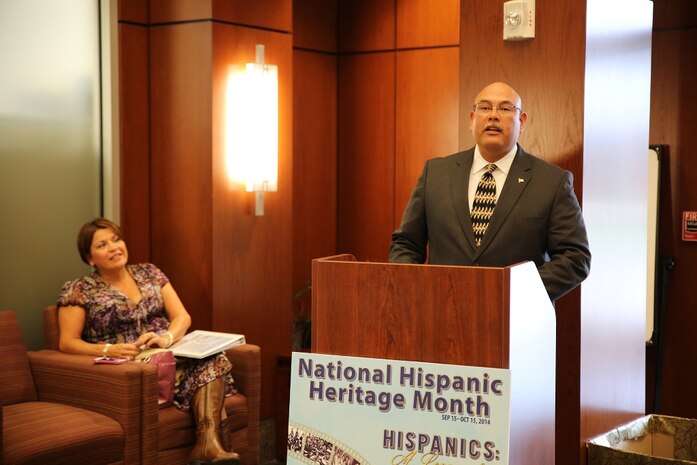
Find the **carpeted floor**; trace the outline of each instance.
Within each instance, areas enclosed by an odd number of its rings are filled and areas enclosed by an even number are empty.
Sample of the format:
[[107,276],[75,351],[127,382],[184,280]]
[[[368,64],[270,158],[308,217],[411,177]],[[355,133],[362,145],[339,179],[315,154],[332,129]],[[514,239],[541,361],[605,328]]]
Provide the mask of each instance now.
[[260,450],[259,465],[275,465],[285,463],[278,460],[276,452],[276,437],[275,418],[272,418],[266,419],[262,419],[260,423]]

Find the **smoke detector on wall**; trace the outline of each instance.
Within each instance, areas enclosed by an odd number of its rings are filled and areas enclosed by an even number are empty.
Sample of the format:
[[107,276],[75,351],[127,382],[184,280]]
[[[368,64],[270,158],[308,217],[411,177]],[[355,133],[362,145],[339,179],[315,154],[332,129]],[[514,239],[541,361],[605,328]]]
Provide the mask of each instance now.
[[535,37],[535,0],[512,0],[504,3],[503,32],[503,39],[513,41],[531,39]]

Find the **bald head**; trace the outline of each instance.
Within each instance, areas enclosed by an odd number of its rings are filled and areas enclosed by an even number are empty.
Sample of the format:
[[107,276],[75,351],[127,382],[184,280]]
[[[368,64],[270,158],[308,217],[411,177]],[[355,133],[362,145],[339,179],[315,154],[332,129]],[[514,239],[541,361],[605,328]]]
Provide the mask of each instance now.
[[486,86],[479,92],[475,98],[474,104],[475,104],[483,100],[492,101],[490,100],[493,96],[497,96],[505,101],[506,100],[512,103],[522,109],[522,100],[519,94],[509,85],[503,82],[495,82]]

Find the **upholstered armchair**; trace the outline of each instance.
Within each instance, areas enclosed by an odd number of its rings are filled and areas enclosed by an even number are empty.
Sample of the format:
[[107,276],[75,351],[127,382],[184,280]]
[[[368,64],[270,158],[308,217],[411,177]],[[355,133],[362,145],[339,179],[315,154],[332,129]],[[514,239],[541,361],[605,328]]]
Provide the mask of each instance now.
[[53,351],[27,352],[16,316],[13,311],[1,311],[0,316],[0,465],[36,464],[136,464],[140,462],[141,370],[131,366],[114,366],[108,372],[95,365],[90,357],[72,356]]
[[[143,388],[141,403],[142,418],[140,451],[142,464],[186,464],[189,453],[195,442],[195,427],[192,415],[172,407],[158,408],[157,395],[157,373],[155,367],[146,364],[128,363],[120,366],[128,365],[142,370]],[[232,447],[240,454],[243,465],[257,465],[259,455],[260,378],[261,372],[260,347],[250,344],[246,344],[229,349],[226,354],[233,364],[233,374],[239,394],[226,398],[225,405],[232,438]],[[49,306],[44,311],[45,348],[57,350],[59,337],[57,310],[55,306]]]

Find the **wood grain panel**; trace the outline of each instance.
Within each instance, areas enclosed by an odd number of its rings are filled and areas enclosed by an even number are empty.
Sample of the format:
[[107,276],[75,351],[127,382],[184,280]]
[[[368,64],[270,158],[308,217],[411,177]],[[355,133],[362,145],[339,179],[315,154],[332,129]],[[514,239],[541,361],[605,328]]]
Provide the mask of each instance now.
[[[651,114],[651,143],[668,144],[670,153],[667,176],[671,182],[661,186],[666,202],[661,212],[663,219],[659,227],[662,239],[659,251],[661,257],[674,257],[676,265],[675,269],[669,276],[664,342],[665,346],[663,379],[661,384],[660,413],[690,418],[697,418],[697,407],[691,394],[697,387],[697,373],[690,368],[697,357],[693,328],[697,327],[697,315],[692,305],[686,303],[693,301],[695,276],[697,276],[697,243],[681,241],[682,211],[697,211],[697,192],[694,188],[694,181],[697,177],[697,150],[694,143],[694,129],[697,125],[697,113],[693,110],[697,104],[697,90],[693,83],[697,70],[697,64],[694,59],[694,46],[697,42],[697,28],[678,27],[670,30],[654,31],[653,43]],[[655,3],[657,23],[672,25],[678,20],[659,16],[667,13],[659,11],[660,5]]]
[[147,27],[119,24],[119,83],[120,87],[119,102],[121,193],[121,226],[128,242],[130,260],[134,263],[150,261],[150,209],[151,205],[150,190],[150,119],[149,96],[149,31]]
[[393,50],[396,45],[396,0],[338,0],[339,10],[339,52],[376,51]]
[[211,128],[211,23],[192,23],[151,29],[151,123],[152,190],[151,229],[152,235],[151,256],[153,261],[168,275],[190,313],[197,328],[210,328],[212,301],[212,243]]
[[697,27],[697,3],[692,0],[654,0],[654,31],[660,31],[672,28],[687,29]]
[[294,188],[293,195],[293,289],[298,292],[311,278],[311,259],[336,254],[337,229],[336,225],[337,215],[337,58],[334,56],[295,50],[293,54],[294,87],[293,92],[293,184]]
[[337,31],[338,11],[337,0],[293,0],[293,47],[328,52],[337,52]]
[[143,24],[147,24],[149,21],[149,13],[148,2],[141,0],[120,0],[118,3],[118,15],[119,21],[128,21]]
[[681,104],[690,100],[683,100],[683,94],[690,89],[683,89],[681,82],[681,73],[684,65],[682,58],[684,54],[682,46],[688,43],[686,39],[691,35],[682,30],[654,32],[653,39],[652,68],[652,91],[650,129],[650,143],[670,144],[671,159],[680,154],[680,135],[682,127],[681,121],[690,121],[690,115],[681,110]]
[[459,45],[459,23],[460,17],[459,12],[460,0],[397,0],[396,45],[398,49],[434,46]]
[[225,21],[279,31],[292,32],[292,0],[268,0],[260,1],[238,0],[213,0],[213,12],[214,18]]
[[[436,266],[391,265],[380,263],[322,261],[313,263],[313,279],[316,283],[313,299],[313,351],[321,353],[468,365],[508,368],[508,334],[501,330],[506,327],[508,315],[503,312],[507,296],[506,281],[503,269]],[[336,337],[337,328],[352,337]],[[462,337],[463,334],[471,334],[477,337]],[[462,300],[462,295],[472,296]]]
[[149,0],[150,12],[149,12],[151,24],[155,24],[177,22],[182,22],[195,20],[208,19],[212,18],[213,4],[213,0]]
[[238,24],[283,31],[291,31],[292,23],[292,7],[291,0],[269,0],[259,1],[237,0],[150,0],[150,19],[152,24],[192,21],[204,19],[213,19]]
[[395,98],[395,53],[375,53],[371,54],[343,56],[339,58],[339,87],[338,110],[339,117],[338,190],[338,249],[350,253],[363,260],[386,260],[391,234],[394,228]]
[[[292,35],[219,23],[213,26],[213,92],[212,127],[213,141],[212,166],[213,192],[207,203],[212,206],[213,222],[212,243],[208,245],[213,252],[213,326],[221,331],[243,332],[249,341],[262,346],[262,418],[272,416],[274,407],[274,378],[277,356],[290,354],[291,336],[290,324],[292,299],[293,246],[292,207],[293,203],[292,128],[293,101],[292,96]],[[278,66],[279,84],[279,170],[278,191],[264,194],[265,216],[255,217],[253,211],[254,194],[245,192],[231,185],[227,178],[224,159],[224,115],[225,87],[230,66],[255,60],[255,43],[265,43],[265,61]]]
[[[493,2],[482,0],[461,1],[460,18],[460,129],[460,149],[471,148],[474,144],[474,139],[470,132],[469,116],[477,93],[485,86],[494,81],[506,81],[516,89],[520,83],[511,81],[512,73],[508,65],[498,64],[503,61],[504,48],[497,28],[480,28],[480,24],[497,24],[502,16],[499,12],[501,6],[499,2]],[[522,89],[518,89],[525,105],[527,96]],[[519,48],[530,47],[527,43]],[[489,44],[486,48],[480,44]]]
[[[490,82],[501,81],[508,83],[521,94],[524,110],[529,114],[527,126],[520,139],[521,145],[529,152],[571,171],[580,178],[582,171],[583,115],[578,109],[583,108],[584,82],[585,30],[576,6],[559,2],[548,4],[537,10],[538,31],[545,31],[532,40],[516,42],[503,41],[501,27],[482,28],[476,26],[482,24],[502,24],[502,9],[500,4],[483,0],[467,3],[468,7],[462,11],[462,32],[460,62],[461,70],[460,107],[460,147],[464,149],[475,144],[469,129],[469,116],[476,94]],[[577,194],[581,195],[582,182],[575,182]],[[574,36],[579,40],[569,40]]]
[[400,223],[402,214],[405,207],[426,160],[438,156],[443,156],[456,152],[458,148],[458,117],[459,69],[458,64],[459,48],[448,48],[426,49],[398,52],[396,69],[396,132],[395,197],[395,228]]

